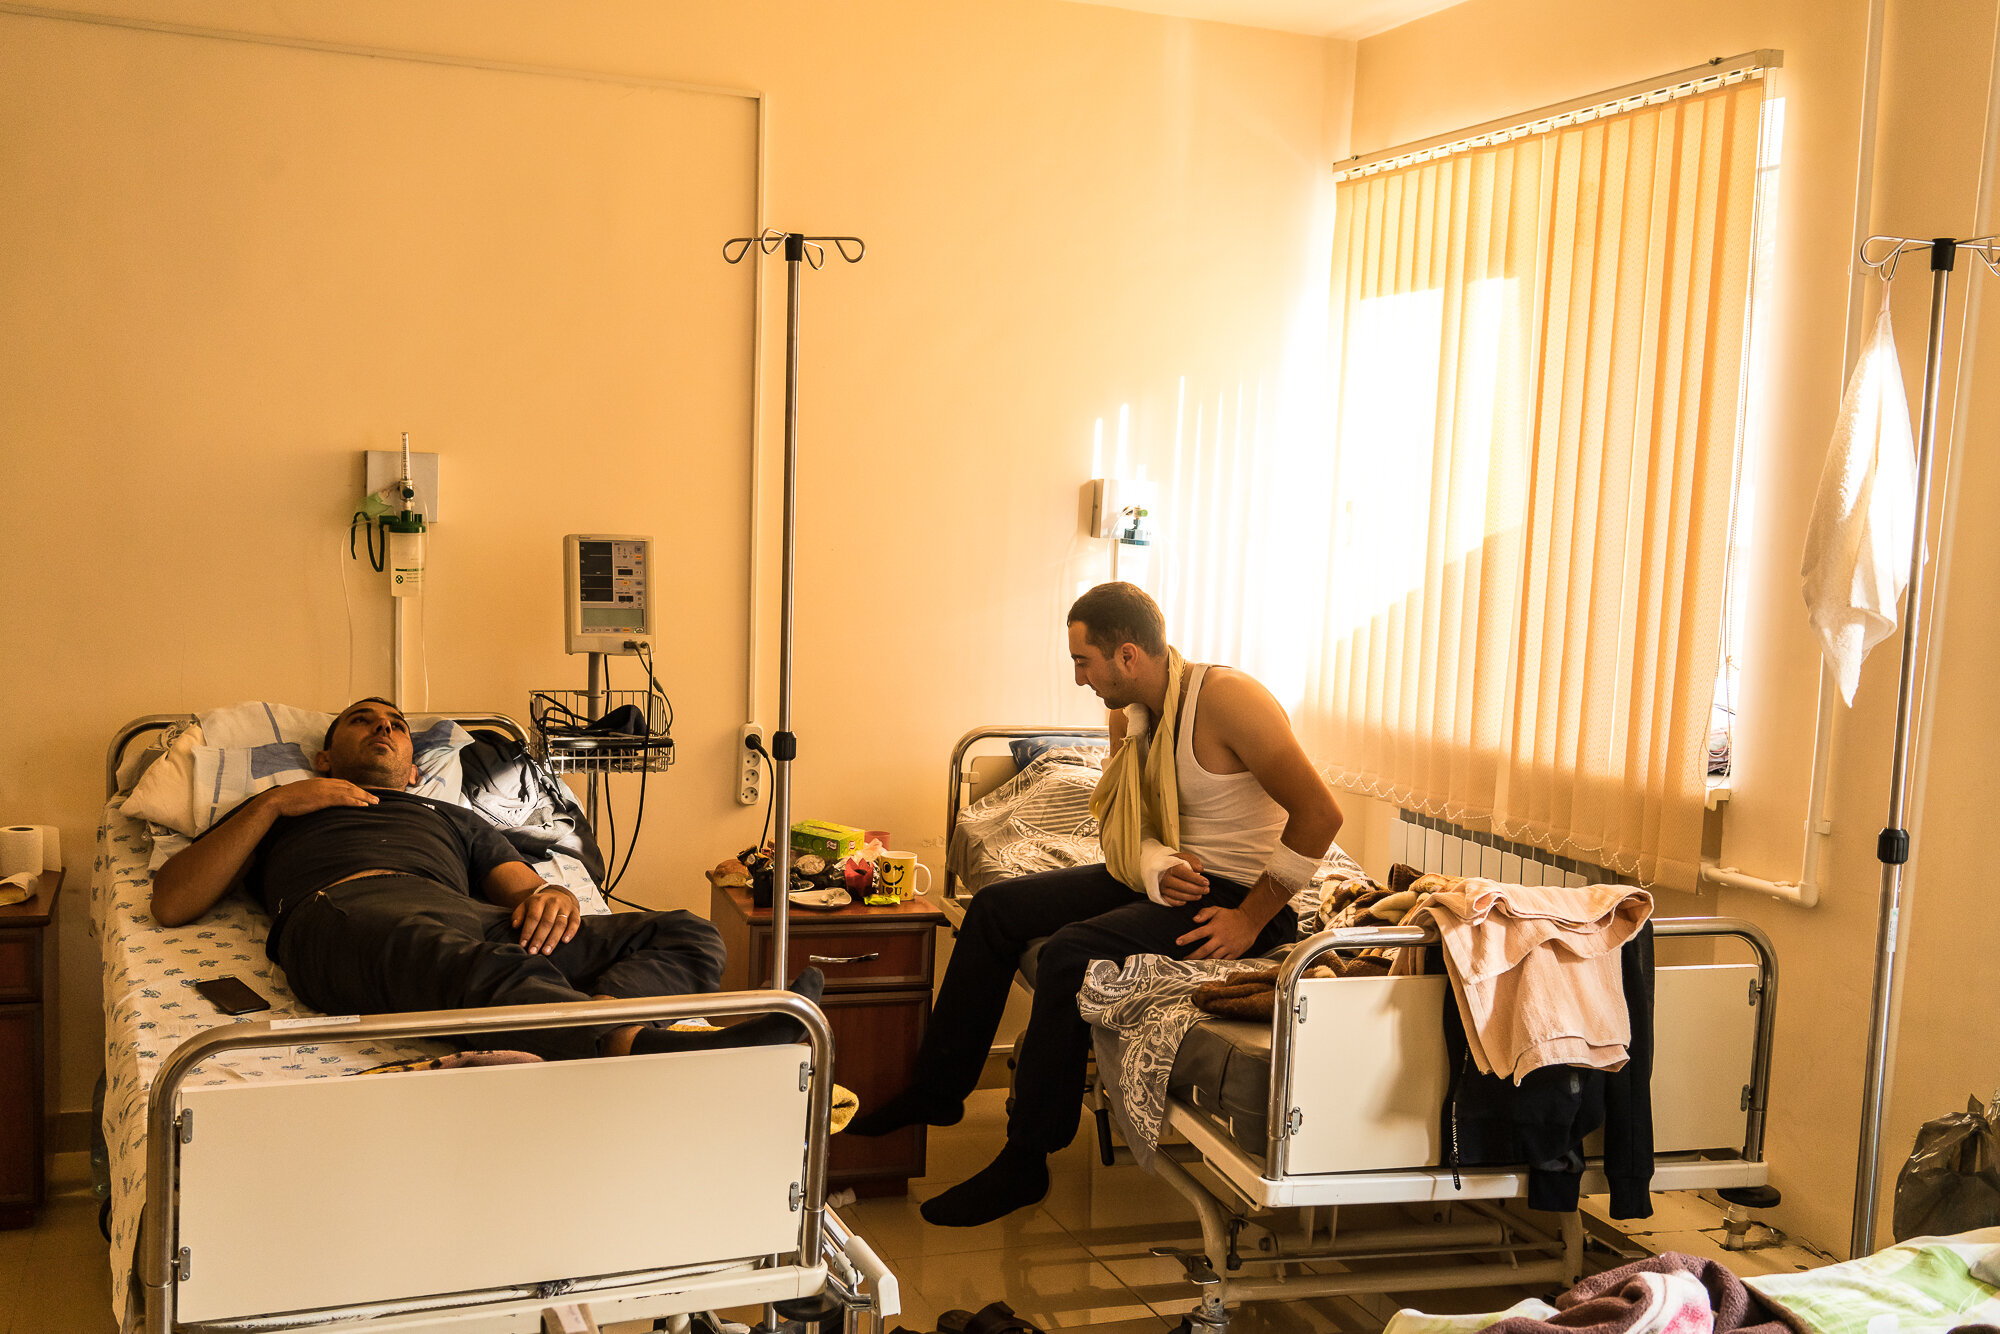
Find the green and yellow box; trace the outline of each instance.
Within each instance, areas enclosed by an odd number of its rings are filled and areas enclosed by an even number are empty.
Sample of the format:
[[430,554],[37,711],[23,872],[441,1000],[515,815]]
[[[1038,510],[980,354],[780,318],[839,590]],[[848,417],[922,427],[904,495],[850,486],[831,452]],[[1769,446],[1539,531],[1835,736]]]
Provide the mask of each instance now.
[[790,842],[794,853],[807,853],[819,856],[831,863],[852,855],[861,848],[866,834],[862,830],[824,821],[800,821],[791,826]]

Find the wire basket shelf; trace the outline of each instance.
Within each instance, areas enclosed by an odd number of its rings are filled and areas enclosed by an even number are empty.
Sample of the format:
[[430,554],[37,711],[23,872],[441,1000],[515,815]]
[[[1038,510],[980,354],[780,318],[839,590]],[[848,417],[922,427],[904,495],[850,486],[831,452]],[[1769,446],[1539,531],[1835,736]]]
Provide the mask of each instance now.
[[600,692],[595,718],[608,720],[622,708],[631,707],[645,723],[647,731],[608,730],[600,723],[593,724],[589,692],[573,690],[534,691],[530,699],[532,750],[555,773],[623,773],[664,772],[674,764],[674,742],[666,730],[659,696],[644,690],[616,690]]

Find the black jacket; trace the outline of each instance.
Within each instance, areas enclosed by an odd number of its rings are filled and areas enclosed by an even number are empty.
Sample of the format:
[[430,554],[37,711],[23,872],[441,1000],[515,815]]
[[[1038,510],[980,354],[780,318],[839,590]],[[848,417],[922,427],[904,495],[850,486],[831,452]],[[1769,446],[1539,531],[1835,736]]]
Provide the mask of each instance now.
[[462,792],[467,803],[494,825],[522,856],[531,862],[547,862],[555,850],[577,857],[596,884],[604,885],[606,868],[588,820],[568,788],[509,735],[484,729],[472,733],[473,743],[461,750]]
[[[1446,1165],[1454,1168],[1529,1163],[1529,1207],[1553,1212],[1576,1209],[1583,1166],[1582,1139],[1601,1126],[1605,1132],[1603,1164],[1610,1188],[1612,1218],[1649,1218],[1653,1152],[1650,1088],[1653,1056],[1654,937],[1649,921],[1621,949],[1621,973],[1631,1031],[1628,1063],[1614,1073],[1573,1066],[1550,1066],[1532,1072],[1517,1086],[1505,1078],[1479,1073],[1472,1060],[1456,998],[1447,992],[1443,1017],[1447,1056],[1453,1076],[1441,1116]],[[1443,972],[1442,951],[1428,950],[1427,971]]]

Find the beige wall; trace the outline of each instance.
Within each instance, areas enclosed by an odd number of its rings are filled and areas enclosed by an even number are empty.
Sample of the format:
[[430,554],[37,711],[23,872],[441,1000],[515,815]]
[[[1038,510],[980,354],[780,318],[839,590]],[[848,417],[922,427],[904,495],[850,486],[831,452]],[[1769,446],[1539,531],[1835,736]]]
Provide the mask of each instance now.
[[[0,429],[16,501],[0,569],[14,641],[0,662],[0,817],[60,824],[73,868],[65,921],[61,1106],[86,1107],[97,1062],[95,956],[84,930],[102,745],[124,718],[263,696],[332,709],[348,696],[347,620],[334,552],[354,498],[360,449],[391,447],[402,428],[444,455],[446,515],[433,544],[429,684],[439,704],[522,713],[529,688],[582,683],[582,661],[561,654],[559,535],[583,529],[651,532],[676,555],[660,673],[678,708],[679,766],[653,785],[629,890],[644,903],[706,908],[699,871],[753,841],[761,815],[729,800],[733,740],[744,711],[748,509],[747,300],[718,260],[698,303],[637,301],[575,237],[600,222],[531,179],[495,211],[407,201],[479,262],[453,263],[446,313],[406,314],[426,293],[396,246],[344,226],[324,235],[301,205],[254,254],[204,238],[200,221],[258,216],[287,167],[345,151],[359,120],[390,141],[400,132],[358,101],[323,111],[279,93],[292,142],[273,141],[256,102],[211,98],[196,135],[132,94],[156,43],[190,51],[170,105],[200,104],[202,68],[236,91],[246,69],[290,69],[268,49],[0,17],[0,48],[30,29],[67,51],[59,78],[0,80],[0,161],[47,187],[41,206],[0,216],[0,341],[9,355]],[[1039,0],[841,4],[237,3],[157,0],[92,8],[180,24],[749,89],[767,96],[769,222],[866,238],[867,262],[807,278],[802,424],[796,813],[885,828],[938,863],[944,765],[954,738],[980,721],[1092,712],[1067,679],[1051,617],[1075,577],[1076,499],[1098,422],[1125,404],[1279,373],[1300,312],[1323,304],[1326,174],[1347,106],[1344,44]],[[658,158],[607,164],[621,208],[702,222],[661,248],[719,248],[746,190],[747,102],[721,99]],[[761,580],[773,625],[783,279],[771,269]],[[382,688],[380,586],[355,576],[361,692]],[[382,245],[383,275],[366,297],[314,283],[313,246],[341,252],[342,273],[370,272],[356,253]],[[495,105],[525,139],[543,135],[544,88]],[[701,214],[675,210],[652,176],[702,181]],[[766,633],[759,721],[775,722],[775,640]],[[474,77],[429,66],[422,87]],[[686,265],[630,284],[654,291]],[[152,152],[154,134],[195,160]]]
[[[1995,37],[1991,3],[1887,5],[1878,115],[1865,125],[1869,8],[1863,3],[1685,3],[1647,8],[1557,0],[1474,0],[1359,45],[1353,127],[1355,151],[1365,152],[1760,47],[1782,48],[1785,125],[1770,304],[1762,313],[1752,428],[1758,473],[1738,789],[1725,821],[1724,859],[1769,879],[1796,879],[1814,716],[1816,658],[1798,597],[1798,551],[1844,376],[1854,226],[1911,235],[1972,234]],[[1994,644],[1995,545],[1972,497],[1993,495],[1993,460],[1975,444],[1995,405],[1975,382],[1960,447],[1967,518],[1956,537],[1941,655],[1924,824],[1919,829],[1900,1057],[1883,1145],[1885,1199],[1919,1122],[1992,1090],[2000,1069],[1983,1000],[2000,980],[1994,921],[1977,876],[1996,785],[1984,757],[1995,737],[1988,668]],[[1879,649],[1836,733],[1829,844],[1819,908],[1801,909],[1749,894],[1722,893],[1718,910],[1751,918],[1769,929],[1780,950],[1783,984],[1768,1152],[1786,1200],[1775,1221],[1820,1245],[1843,1252],[1848,1239],[1879,878],[1873,845],[1884,816],[1896,682],[1893,644]],[[1928,282],[1906,265],[1897,292],[1898,328],[1915,403]],[[1980,344],[1982,365],[2000,356],[1990,336]],[[1873,131],[1875,155],[1862,162],[1864,128]],[[1855,317],[1874,315],[1872,291]]]
[[[953,738],[976,721],[1091,713],[1064,680],[1052,617],[1096,557],[1075,543],[1076,499],[1100,419],[1168,420],[1183,377],[1200,393],[1284,376],[1323,291],[1328,159],[1367,150],[1761,46],[1784,48],[1787,118],[1773,309],[1760,352],[1758,546],[1742,789],[1730,814],[1730,860],[1772,878],[1795,874],[1816,669],[1796,597],[1796,556],[1843,374],[1851,224],[1922,234],[1970,229],[1994,28],[1990,3],[1888,7],[1876,158],[1861,164],[1868,15],[1862,3],[1686,3],[1647,10],[1566,0],[1476,0],[1355,46],[1044,1],[855,4],[264,4],[158,0],[93,8],[185,24],[750,89],[767,96],[769,222],[866,237],[868,261],[808,278],[802,431],[798,813],[887,827],[937,862],[943,763]],[[580,681],[581,664],[560,653],[558,537],[581,528],[649,531],[690,553],[660,657],[680,714],[681,764],[653,789],[632,885],[651,904],[700,907],[699,870],[752,840],[759,816],[727,800],[729,752],[743,709],[748,474],[742,317],[671,334],[673,375],[630,349],[652,312],[606,301],[555,332],[509,328],[525,288],[552,301],[578,220],[525,192],[507,221],[467,219],[467,244],[498,252],[489,315],[467,340],[446,325],[362,359],[381,327],[285,268],[219,284],[178,235],[118,219],[222,215],[264,199],[272,154],[218,106],[200,179],[236,173],[233,198],[196,197],[173,162],[147,159],[145,116],[118,113],[132,70],[108,58],[55,87],[7,82],[0,163],[125,161],[125,199],[5,213],[0,288],[9,370],[0,433],[17,500],[0,574],[19,647],[0,666],[0,818],[60,823],[73,869],[64,943],[62,1106],[85,1107],[96,1064],[95,957],[82,929],[102,741],[127,716],[266,695],[332,708],[347,694],[346,616],[332,552],[352,496],[355,452],[419,428],[446,457],[447,517],[434,551],[431,688],[439,703],[521,712],[528,688]],[[1981,823],[1990,817],[1996,535],[1976,518],[1997,465],[1968,444],[1942,636],[1900,1058],[1885,1155],[1893,1172],[1917,1123],[2000,1078],[1977,998],[1994,990],[1993,920],[1977,898]],[[1824,904],[1813,911],[1722,895],[1776,936],[1786,969],[1770,1148],[1786,1226],[1835,1249],[1846,1239],[1894,670],[1881,658],[1839,733]],[[772,282],[760,581],[767,613],[760,721],[772,723],[778,283]],[[743,116],[717,110],[714,140],[675,149],[731,199],[745,191]],[[380,592],[356,582],[364,691],[379,688]],[[1904,278],[1898,314],[1912,376],[1921,346],[1921,282]],[[1959,437],[1988,437],[2000,403],[1973,381]],[[1975,368],[2000,356],[1999,306],[1977,310]],[[549,459],[616,484],[572,493],[543,483]],[[331,125],[295,146],[304,160],[353,129]],[[650,208],[642,165],[620,187]]]

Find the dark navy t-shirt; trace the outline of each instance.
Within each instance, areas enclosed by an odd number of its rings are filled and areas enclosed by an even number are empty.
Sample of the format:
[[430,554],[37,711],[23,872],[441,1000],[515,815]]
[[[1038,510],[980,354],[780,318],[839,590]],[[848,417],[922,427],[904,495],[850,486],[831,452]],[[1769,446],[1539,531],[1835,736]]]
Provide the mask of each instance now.
[[244,884],[273,917],[273,946],[286,910],[319,890],[363,871],[386,869],[422,877],[474,897],[485,878],[496,866],[525,860],[492,825],[470,810],[405,792],[369,789],[381,801],[374,806],[334,806],[304,815],[279,817],[255,849],[246,868]]

